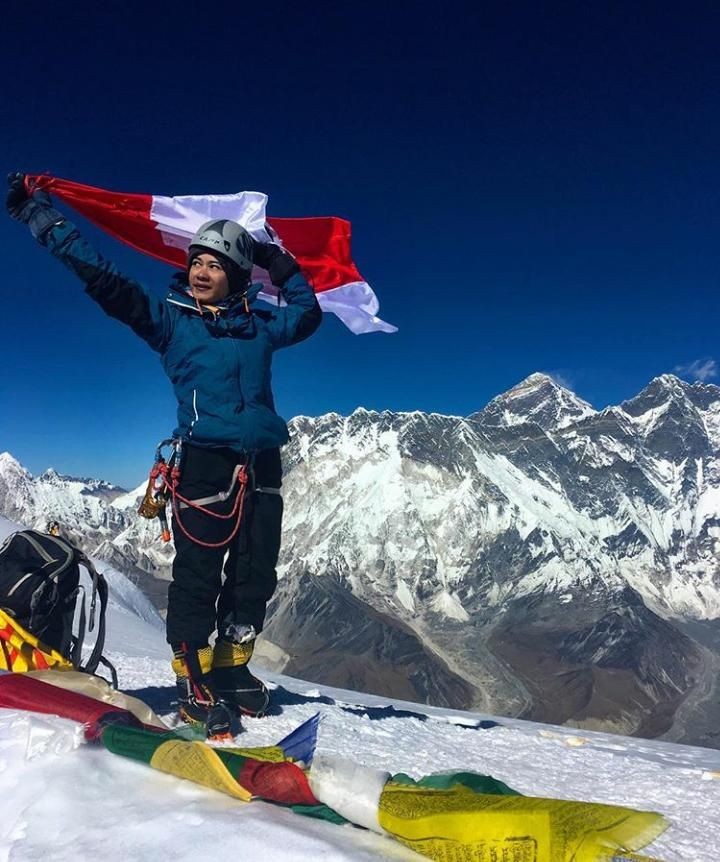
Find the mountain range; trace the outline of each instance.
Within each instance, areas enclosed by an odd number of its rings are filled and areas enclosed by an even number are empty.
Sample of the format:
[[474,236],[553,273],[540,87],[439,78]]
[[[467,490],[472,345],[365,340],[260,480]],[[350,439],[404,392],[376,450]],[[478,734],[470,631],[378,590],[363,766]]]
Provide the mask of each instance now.
[[[535,373],[469,417],[357,410],[349,416],[296,417],[290,424],[292,439],[283,451],[285,516],[280,578],[258,654],[269,668],[322,683],[440,705],[720,747],[720,386],[687,383],[669,374],[656,378],[632,400],[598,411],[546,375]],[[130,574],[161,606],[171,563],[172,548],[160,544],[158,526],[135,515],[143,487],[129,493],[100,481],[66,478],[51,470],[35,478],[7,453],[0,455],[0,514],[35,527],[54,517],[88,551]]]

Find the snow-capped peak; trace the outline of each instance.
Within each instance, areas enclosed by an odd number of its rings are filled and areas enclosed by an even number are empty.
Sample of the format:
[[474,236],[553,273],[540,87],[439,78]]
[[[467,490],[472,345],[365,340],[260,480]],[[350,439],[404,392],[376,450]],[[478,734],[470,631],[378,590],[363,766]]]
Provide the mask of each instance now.
[[9,452],[5,451],[5,452],[0,453],[0,474],[12,472],[19,473],[27,473],[25,469]]
[[651,412],[666,411],[670,409],[686,414],[693,414],[720,399],[720,387],[703,384],[690,384],[671,374],[664,374],[655,378],[636,396],[622,403],[621,407],[625,413],[636,418],[640,417]]
[[720,387],[716,385],[698,382],[691,384],[671,374],[662,374],[652,380],[638,395],[622,404],[623,409],[633,415],[672,401],[678,404],[684,405],[691,404],[701,410],[705,409],[720,401]]
[[690,385],[675,375],[668,373],[664,373],[652,379],[648,385],[648,387],[652,387],[653,385],[660,386],[669,390],[672,391],[679,389],[684,390]]
[[597,413],[591,405],[557,382],[548,374],[536,372],[530,375],[506,392],[492,400],[485,409],[469,418],[490,425],[499,425],[507,427],[532,422],[538,425],[546,431],[554,431]]
[[508,400],[538,389],[550,387],[557,389],[563,388],[549,375],[541,372],[534,372],[517,384],[504,394]]
[[691,385],[672,374],[663,374],[652,379],[648,385],[635,398],[652,397],[656,399],[685,399],[691,387]]

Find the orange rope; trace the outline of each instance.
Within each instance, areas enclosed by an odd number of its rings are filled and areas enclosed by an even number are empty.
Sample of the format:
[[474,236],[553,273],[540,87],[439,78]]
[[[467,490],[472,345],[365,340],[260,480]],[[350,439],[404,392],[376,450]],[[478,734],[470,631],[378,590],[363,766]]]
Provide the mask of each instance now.
[[[244,466],[238,474],[239,487],[232,511],[226,515],[214,512],[204,506],[197,504],[178,493],[179,477],[179,470],[175,467],[170,471],[167,463],[163,462],[155,465],[152,472],[161,477],[170,493],[174,517],[174,521],[179,527],[182,533],[192,542],[206,548],[220,548],[229,544],[239,531],[242,521],[248,477]],[[180,508],[178,501],[195,510],[219,520],[229,520],[236,517],[234,528],[228,537],[221,542],[213,543],[205,542],[192,535],[184,525],[180,517]]]

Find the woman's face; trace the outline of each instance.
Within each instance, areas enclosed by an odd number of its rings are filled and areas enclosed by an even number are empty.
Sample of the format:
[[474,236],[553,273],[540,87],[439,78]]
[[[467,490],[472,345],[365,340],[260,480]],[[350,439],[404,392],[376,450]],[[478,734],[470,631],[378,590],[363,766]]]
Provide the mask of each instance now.
[[229,284],[227,276],[216,256],[210,253],[204,253],[194,257],[189,269],[188,278],[192,294],[196,301],[202,304],[216,304],[226,298],[229,292]]

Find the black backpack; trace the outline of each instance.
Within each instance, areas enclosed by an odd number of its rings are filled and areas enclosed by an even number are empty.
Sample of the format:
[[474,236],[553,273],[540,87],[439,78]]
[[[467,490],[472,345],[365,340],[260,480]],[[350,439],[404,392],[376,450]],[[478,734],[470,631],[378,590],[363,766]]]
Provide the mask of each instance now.
[[[107,581],[96,569],[86,555],[64,538],[29,530],[13,533],[0,548],[0,608],[10,615],[23,628],[67,658],[77,670],[94,673],[101,663],[111,671],[113,686],[117,689],[117,675],[114,667],[102,655],[105,638],[105,620],[108,597]],[[97,638],[91,655],[86,663],[82,665],[82,648],[86,630],[92,631],[95,626],[97,597],[100,601]],[[93,585],[90,606],[89,626],[86,625],[85,589],[80,583],[80,565],[87,570]],[[77,635],[73,634],[73,624],[77,603],[80,602],[79,627]]]

